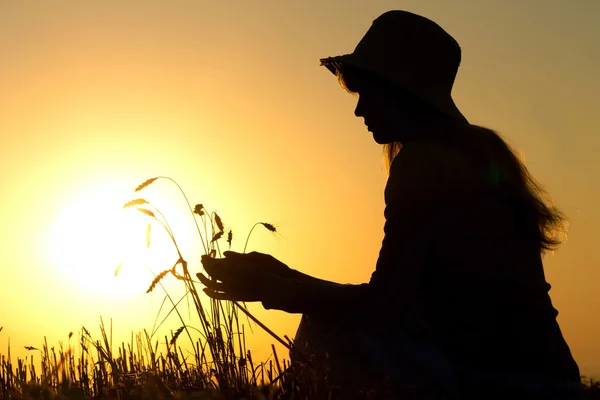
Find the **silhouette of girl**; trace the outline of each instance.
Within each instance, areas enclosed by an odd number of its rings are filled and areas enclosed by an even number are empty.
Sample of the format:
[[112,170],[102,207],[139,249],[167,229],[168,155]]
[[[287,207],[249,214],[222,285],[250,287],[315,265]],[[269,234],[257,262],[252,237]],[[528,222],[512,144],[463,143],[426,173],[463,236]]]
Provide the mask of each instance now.
[[357,285],[328,282],[299,273],[267,254],[226,252],[223,259],[202,258],[203,265],[212,280],[199,273],[208,295],[222,300],[261,301],[265,308],[304,314],[295,341],[297,348],[313,352],[319,361],[331,363],[331,380],[349,388],[384,375],[392,387],[434,385],[449,398],[579,398],[580,378],[578,367],[556,321],[558,311],[553,307],[543,269],[542,253],[559,245],[565,220],[506,142],[492,130],[469,124],[452,100],[451,89],[462,57],[458,43],[434,21],[405,11],[388,11],[376,19],[353,53],[320,60],[348,91],[359,94],[355,115],[362,118],[377,143],[383,145],[390,173],[385,190],[385,235],[375,269],[369,283]]

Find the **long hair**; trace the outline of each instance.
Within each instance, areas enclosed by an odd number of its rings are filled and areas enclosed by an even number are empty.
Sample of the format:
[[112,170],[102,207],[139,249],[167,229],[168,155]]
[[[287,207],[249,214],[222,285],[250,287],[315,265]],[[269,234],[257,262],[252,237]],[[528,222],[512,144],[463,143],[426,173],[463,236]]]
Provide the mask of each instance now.
[[[554,204],[542,185],[531,175],[524,163],[506,141],[496,131],[480,126],[466,124],[449,132],[433,132],[429,135],[450,146],[456,146],[473,161],[475,168],[482,172],[483,183],[505,198],[512,204],[524,235],[535,241],[541,252],[554,249],[566,238],[567,218]],[[343,65],[338,71],[338,80],[341,86],[351,93],[356,94],[360,79],[369,79],[382,80],[364,71]],[[440,112],[424,103],[409,93],[387,82],[382,82],[388,86],[392,86],[393,90],[400,91],[403,98],[411,97],[413,99],[406,105],[416,113],[433,118],[439,117]],[[383,157],[388,172],[394,158],[401,151],[402,145],[399,141],[383,145]]]

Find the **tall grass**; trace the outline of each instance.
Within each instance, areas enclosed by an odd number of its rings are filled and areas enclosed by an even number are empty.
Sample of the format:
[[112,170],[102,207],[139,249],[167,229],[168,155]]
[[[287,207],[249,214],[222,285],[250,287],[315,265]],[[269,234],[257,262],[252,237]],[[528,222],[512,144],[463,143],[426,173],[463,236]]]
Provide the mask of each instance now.
[[[163,214],[144,198],[137,198],[125,203],[124,208],[134,207],[160,224],[168,234],[176,250],[178,257],[172,268],[163,271],[155,276],[148,289],[148,293],[160,285],[182,324],[181,330],[193,341],[188,327],[177,309],[177,305],[162,284],[162,280],[170,274],[185,285],[185,293],[192,298],[199,319],[201,335],[205,338],[209,357],[218,373],[218,377],[225,383],[230,378],[235,378],[239,373],[236,366],[245,362],[244,332],[240,331],[239,310],[290,351],[294,352],[301,358],[310,363],[306,356],[297,350],[289,339],[283,340],[249,312],[246,306],[235,301],[221,301],[211,298],[207,310],[203,305],[196,287],[197,281],[193,279],[189,271],[187,262],[181,252],[171,227]],[[195,225],[204,254],[213,257],[221,257],[221,244],[224,239],[230,250],[233,232],[225,229],[222,219],[216,212],[210,212],[201,204],[196,204],[193,208],[182,188],[171,177],[158,177],[147,180],[134,190],[138,193],[159,179],[165,179],[175,184],[184,198]],[[250,235],[256,226],[261,225],[271,232],[276,232],[276,228],[271,223],[259,222],[252,227],[246,241],[243,252],[245,253]],[[199,361],[200,355],[196,351],[195,360]],[[177,269],[181,265],[181,272]],[[237,336],[237,342],[233,339]]]
[[[147,293],[162,289],[170,309],[163,321],[158,321],[162,308],[157,312],[157,320],[151,332],[144,331],[133,336],[129,343],[112,348],[112,323],[108,332],[102,321],[100,327],[101,339],[94,340],[87,329],[83,328],[76,347],[71,345],[71,332],[68,347],[48,347],[46,340],[41,348],[27,347],[32,355],[13,364],[9,348],[7,356],[1,355],[0,390],[3,398],[56,398],[64,396],[78,398],[161,398],[189,396],[197,398],[304,398],[317,396],[319,386],[318,379],[308,385],[306,379],[320,375],[315,371],[311,374],[302,374],[304,382],[300,385],[297,377],[290,379],[291,374],[299,368],[314,368],[308,357],[297,351],[288,337],[281,338],[249,312],[245,305],[234,301],[222,301],[201,296],[197,289],[198,281],[194,279],[170,225],[164,214],[145,198],[139,197],[125,203],[123,207],[133,209],[144,214],[166,231],[176,251],[177,258],[171,267],[155,275],[147,288]],[[231,249],[233,232],[226,229],[221,217],[215,212],[209,212],[201,203],[192,207],[186,195],[178,183],[169,177],[157,177],[145,181],[135,189],[136,194],[160,179],[171,181],[179,190],[187,204],[198,234],[199,244],[209,257],[222,257],[221,248]],[[240,313],[263,329],[287,349],[296,353],[303,363],[292,367],[286,359],[280,361],[273,346],[274,360],[255,362],[250,350],[246,348],[245,325],[240,319]],[[179,319],[181,327],[160,342],[152,337],[172,313]],[[187,324],[178,307],[184,299],[191,300],[197,318],[195,323]],[[181,298],[174,298],[164,285],[165,279],[177,279],[183,286],[185,295]],[[277,232],[272,224],[260,222],[253,226],[246,240],[245,250],[252,230],[260,225],[272,232]],[[185,351],[178,343],[185,338],[190,344]],[[36,368],[36,357],[41,364],[41,369]],[[150,240],[148,228],[146,240],[149,247]],[[115,271],[115,277],[119,274],[120,266]]]
[[[281,367],[272,362],[254,362],[250,349],[246,351],[244,362],[238,362],[235,369],[231,368],[226,379],[218,372],[224,370],[203,355],[195,363],[176,343],[178,330],[169,337],[164,337],[161,344],[158,340],[152,342],[147,332],[138,333],[129,343],[123,343],[115,348],[111,346],[106,327],[101,323],[101,339],[94,339],[84,327],[75,345],[70,343],[66,348],[62,343],[57,347],[49,347],[45,339],[42,348],[28,347],[32,354],[25,359],[18,359],[14,365],[9,350],[7,356],[0,356],[0,395],[3,399],[40,398],[48,399],[69,398],[83,399],[106,398],[156,399],[161,398],[233,399],[244,398],[253,399],[274,398],[305,398],[318,393],[305,390],[311,385],[296,385],[292,382],[286,382],[287,375],[280,372],[290,365],[284,361]],[[199,340],[194,344],[201,355],[206,342]]]

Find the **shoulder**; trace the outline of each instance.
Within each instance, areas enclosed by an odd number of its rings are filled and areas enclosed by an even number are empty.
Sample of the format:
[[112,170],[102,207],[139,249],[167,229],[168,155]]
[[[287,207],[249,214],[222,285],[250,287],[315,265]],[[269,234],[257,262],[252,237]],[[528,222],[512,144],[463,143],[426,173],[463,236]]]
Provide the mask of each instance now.
[[462,148],[448,143],[430,140],[407,142],[394,159],[390,167],[390,171],[384,194],[385,203],[393,208],[406,207],[414,210],[419,209],[429,209],[455,203],[456,199],[460,203],[466,199],[472,199],[478,187],[477,167],[472,163],[469,156]]
[[435,184],[439,185],[463,182],[468,180],[472,176],[473,170],[472,165],[464,151],[447,143],[433,140],[423,140],[406,143],[392,162],[390,169],[389,182],[417,180],[413,184],[431,185]]

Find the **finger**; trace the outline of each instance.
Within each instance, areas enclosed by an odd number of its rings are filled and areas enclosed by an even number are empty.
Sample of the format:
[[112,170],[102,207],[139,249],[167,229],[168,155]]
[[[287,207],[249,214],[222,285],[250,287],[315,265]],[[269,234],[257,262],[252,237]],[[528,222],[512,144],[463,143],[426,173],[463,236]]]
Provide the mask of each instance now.
[[214,259],[208,256],[204,256],[201,258],[202,264],[204,269],[210,276],[219,280],[223,280],[224,276],[226,276],[229,269],[230,268],[226,268],[226,260],[222,259]]
[[223,292],[213,290],[209,288],[203,288],[204,293],[208,296],[214,299],[221,300],[228,300],[232,301],[239,300],[235,297],[237,296],[232,296],[231,294]]
[[225,257],[229,257],[248,258],[262,258],[270,256],[270,255],[263,253],[255,251],[254,251],[247,253],[240,253],[229,250],[228,250],[223,253]]
[[204,293],[208,296],[214,299],[221,300],[237,301],[246,302],[261,301],[255,296],[250,296],[237,293],[226,292],[217,290],[213,290],[209,288],[203,288]]
[[223,259],[218,259],[211,257],[208,255],[202,255],[201,257],[201,261],[203,265],[211,265],[215,263],[217,263]]
[[202,255],[201,258],[201,262],[205,270],[207,267],[208,265],[209,269],[214,263],[214,259],[206,255]]
[[201,273],[197,273],[196,275],[201,282],[206,285],[207,282],[210,282],[210,279],[205,276],[205,275]]
[[244,255],[245,254],[236,252],[228,250],[223,252],[224,257],[229,257],[234,258],[239,257]]
[[223,252],[224,257],[235,258],[245,258],[243,259],[262,257],[266,256],[266,254],[254,251],[253,251],[249,253],[242,253],[236,252],[229,250]]
[[201,273],[197,273],[196,276],[198,277],[202,284],[203,284],[207,287],[213,290],[223,291],[224,287],[223,283],[218,282],[214,280],[211,280]]

